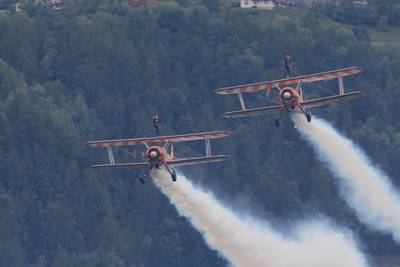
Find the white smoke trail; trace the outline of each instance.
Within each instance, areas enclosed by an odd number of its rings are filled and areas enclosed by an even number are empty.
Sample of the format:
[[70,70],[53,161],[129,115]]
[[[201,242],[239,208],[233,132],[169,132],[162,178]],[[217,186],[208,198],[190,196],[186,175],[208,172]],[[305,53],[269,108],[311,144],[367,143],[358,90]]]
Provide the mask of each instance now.
[[241,217],[227,208],[215,199],[213,195],[194,186],[184,176],[179,175],[177,183],[172,183],[169,174],[164,170],[152,171],[152,176],[155,183],[170,200],[174,204],[180,215],[187,217],[194,227],[202,233],[208,245],[217,251],[236,267],[344,267],[357,267],[368,266],[364,257],[357,247],[350,232],[334,231],[328,224],[320,222],[305,224],[300,224],[294,229],[296,233],[290,238],[276,232],[269,226],[253,219]]
[[332,172],[338,177],[340,182],[341,194],[349,205],[354,208],[359,219],[368,225],[381,231],[387,232],[392,234],[395,240],[400,241],[400,196],[395,191],[388,177],[380,170],[374,166],[363,152],[351,141],[341,135],[326,122],[320,119],[314,117],[312,123],[307,123],[301,115],[297,114],[292,116],[297,128],[304,137],[311,143],[318,153],[320,158],[327,163]]

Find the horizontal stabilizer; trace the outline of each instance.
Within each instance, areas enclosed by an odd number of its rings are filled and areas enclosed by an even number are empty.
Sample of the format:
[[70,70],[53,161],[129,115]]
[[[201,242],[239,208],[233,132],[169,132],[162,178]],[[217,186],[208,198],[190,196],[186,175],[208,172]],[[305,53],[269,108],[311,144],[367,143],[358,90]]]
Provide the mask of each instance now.
[[264,107],[251,109],[236,111],[228,112],[224,113],[224,117],[232,118],[236,118],[245,117],[262,115],[264,114],[276,112],[282,109],[281,105],[277,105],[275,106]]
[[149,143],[155,143],[170,142],[172,143],[183,142],[201,140],[223,138],[231,135],[231,131],[215,131],[213,132],[203,132],[199,133],[178,135],[166,136],[153,137],[145,138],[123,139],[93,141],[90,141],[83,144],[90,146],[90,147],[100,147],[109,147],[122,146],[143,145]]
[[302,104],[303,107],[307,108],[330,104],[346,100],[349,100],[365,95],[365,92],[361,91],[353,91],[355,92],[344,93],[346,94],[332,96],[321,98],[303,101]]

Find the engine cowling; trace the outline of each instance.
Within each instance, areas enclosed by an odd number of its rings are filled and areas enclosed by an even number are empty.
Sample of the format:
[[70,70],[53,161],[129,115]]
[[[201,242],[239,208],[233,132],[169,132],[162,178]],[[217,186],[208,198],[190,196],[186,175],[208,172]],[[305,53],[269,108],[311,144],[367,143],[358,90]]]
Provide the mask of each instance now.
[[163,152],[161,148],[159,147],[151,147],[146,151],[146,155],[149,162],[159,162],[163,160]]
[[295,101],[296,98],[292,90],[292,88],[289,88],[287,87],[283,89],[280,96],[282,102],[286,103]]

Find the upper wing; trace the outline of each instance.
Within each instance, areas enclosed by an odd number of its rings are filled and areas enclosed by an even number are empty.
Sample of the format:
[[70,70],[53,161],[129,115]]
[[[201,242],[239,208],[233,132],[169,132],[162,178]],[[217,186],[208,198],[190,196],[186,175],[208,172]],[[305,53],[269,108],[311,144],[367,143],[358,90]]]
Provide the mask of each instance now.
[[331,96],[322,98],[309,100],[305,101],[302,102],[302,106],[306,108],[313,107],[330,104],[333,103],[344,100],[347,100],[359,97],[365,95],[365,92],[361,91],[354,91],[356,92],[345,93],[347,94]]
[[250,84],[221,88],[214,90],[218,94],[231,94],[246,93],[257,92],[261,90],[268,90],[274,88],[277,86],[282,86],[286,85],[295,84],[301,81],[304,83],[308,83],[313,82],[333,79],[335,78],[349,76],[358,73],[362,71],[362,67],[352,67],[348,68],[330,71],[307,75],[290,78],[271,81],[268,81]]
[[275,112],[281,110],[281,105],[275,105],[277,106],[273,106],[258,108],[251,109],[236,111],[228,112],[224,113],[224,117],[233,118],[244,117],[261,115],[263,114]]
[[150,165],[148,162],[144,162],[142,163],[127,163],[109,164],[101,164],[93,165],[90,167],[95,168],[141,168],[150,167]]
[[154,137],[146,138],[124,139],[111,140],[91,141],[84,143],[87,145],[94,147],[123,146],[140,145],[148,143],[157,142],[173,142],[173,143],[199,140],[212,139],[222,138],[231,135],[231,131],[216,131],[212,132],[204,132],[200,133],[179,135],[167,136]]
[[191,158],[175,159],[171,161],[168,161],[168,166],[181,166],[188,165],[205,164],[214,162],[218,162],[227,160],[231,159],[231,157],[226,155],[214,155],[216,156],[198,157]]

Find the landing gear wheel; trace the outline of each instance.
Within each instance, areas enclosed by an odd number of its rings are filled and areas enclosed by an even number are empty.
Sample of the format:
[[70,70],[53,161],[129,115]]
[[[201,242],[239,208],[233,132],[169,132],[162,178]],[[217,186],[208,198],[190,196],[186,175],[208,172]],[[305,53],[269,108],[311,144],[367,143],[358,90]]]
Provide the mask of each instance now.
[[278,127],[280,126],[280,120],[277,118],[275,118],[274,122],[275,120],[275,126]]
[[174,168],[171,172],[171,177],[173,182],[176,182],[177,178],[177,176],[175,171]]
[[139,178],[140,183],[143,185],[145,184],[145,176],[144,175],[140,175]]
[[311,122],[312,116],[311,117],[311,112],[307,112],[306,115],[307,121],[310,122]]

